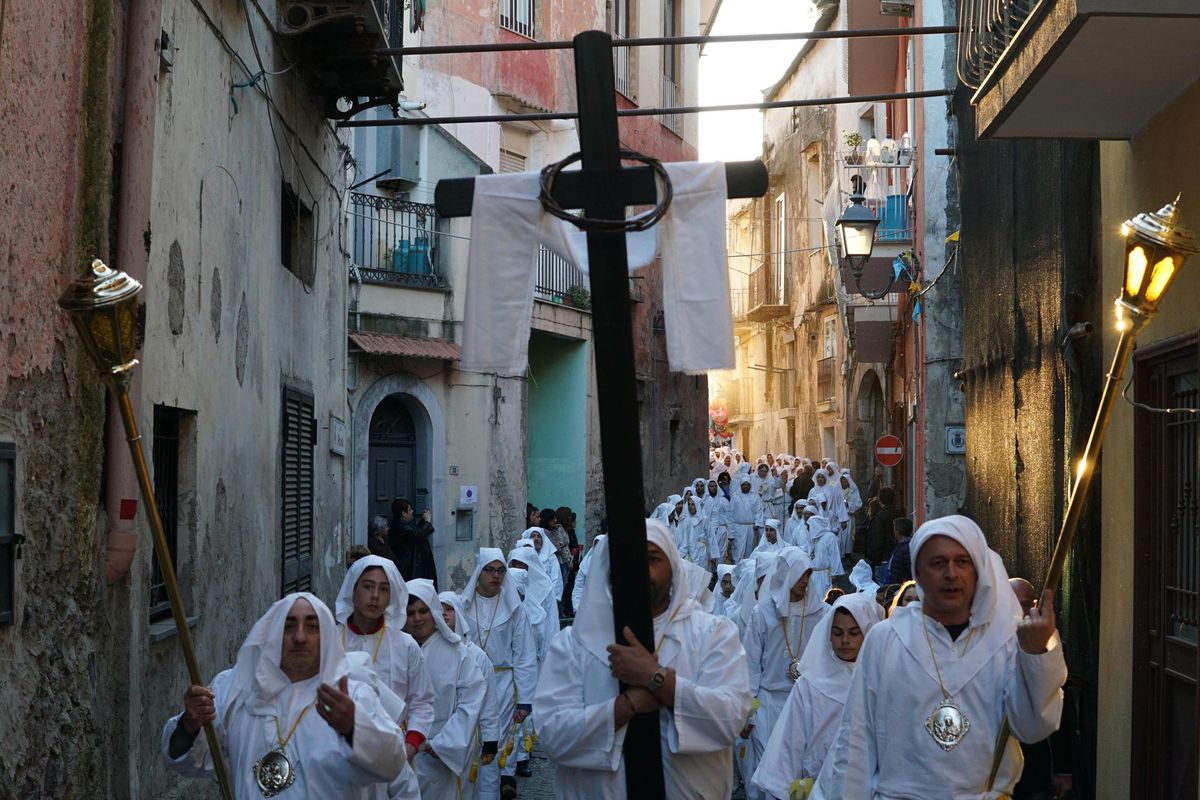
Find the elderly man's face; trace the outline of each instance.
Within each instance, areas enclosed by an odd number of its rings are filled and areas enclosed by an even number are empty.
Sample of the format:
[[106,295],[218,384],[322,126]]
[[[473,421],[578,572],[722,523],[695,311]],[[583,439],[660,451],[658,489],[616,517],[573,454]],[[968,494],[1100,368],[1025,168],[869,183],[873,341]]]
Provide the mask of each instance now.
[[647,552],[649,571],[651,602],[651,608],[660,614],[669,604],[672,586],[672,570],[669,558],[658,546],[652,543],[647,543]]
[[294,682],[309,679],[318,673],[320,665],[320,623],[318,615],[310,602],[302,597],[295,601],[286,618],[281,649],[280,667],[286,676]]

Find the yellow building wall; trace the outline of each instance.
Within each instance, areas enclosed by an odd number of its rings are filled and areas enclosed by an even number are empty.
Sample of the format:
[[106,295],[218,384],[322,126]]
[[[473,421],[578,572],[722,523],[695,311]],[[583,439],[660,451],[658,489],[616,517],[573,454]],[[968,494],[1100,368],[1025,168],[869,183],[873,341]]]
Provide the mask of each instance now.
[[[1108,475],[1102,476],[1102,578],[1097,760],[1097,798],[1130,798],[1131,708],[1134,676],[1132,650],[1134,547],[1133,484],[1130,466],[1134,450],[1132,406],[1118,399],[1103,446]],[[1200,127],[1200,83],[1195,84],[1155,118],[1130,142],[1102,142],[1101,156],[1103,292],[1106,298],[1117,297],[1123,277],[1123,242],[1119,234],[1120,223],[1139,212],[1159,209],[1182,191],[1181,211],[1185,222],[1195,231],[1200,231],[1200,152],[1192,133]],[[1160,305],[1159,313],[1138,338],[1142,346],[1196,329],[1200,322],[1196,299],[1200,297],[1200,256],[1194,256],[1185,266]],[[1117,338],[1110,306],[1106,306],[1103,323],[1106,363],[1111,359]]]

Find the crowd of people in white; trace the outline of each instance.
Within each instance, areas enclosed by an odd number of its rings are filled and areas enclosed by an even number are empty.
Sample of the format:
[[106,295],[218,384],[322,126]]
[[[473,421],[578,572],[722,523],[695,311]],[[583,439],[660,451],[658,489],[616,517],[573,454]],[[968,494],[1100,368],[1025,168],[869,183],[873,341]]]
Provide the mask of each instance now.
[[[443,799],[516,797],[516,769],[538,742],[555,767],[555,793],[562,798],[627,798],[622,744],[628,723],[637,714],[657,714],[668,798],[800,798],[993,800],[1011,794],[1022,773],[1021,742],[1043,741],[1059,724],[1066,671],[1048,592],[1036,604],[1019,602],[1000,558],[971,519],[955,515],[926,522],[904,546],[916,580],[898,591],[887,609],[870,564],[860,560],[845,583],[843,561],[852,551],[862,496],[848,472],[830,462],[771,455],[752,465],[735,452],[713,452],[712,471],[653,509],[646,524],[654,646],[613,632],[608,536],[593,539],[569,588],[563,585],[563,563],[549,531],[535,525],[522,532],[511,551],[483,547],[462,593],[438,592],[430,579],[404,580],[391,559],[367,554],[351,563],[332,610],[310,593],[287,595],[254,624],[232,668],[185,693],[183,712],[167,721],[162,733],[162,756],[171,768],[199,778],[214,769],[201,726],[214,723],[229,760],[236,797]],[[1015,735],[992,760],[1003,724]],[[560,629],[560,604],[576,612],[572,623]]]

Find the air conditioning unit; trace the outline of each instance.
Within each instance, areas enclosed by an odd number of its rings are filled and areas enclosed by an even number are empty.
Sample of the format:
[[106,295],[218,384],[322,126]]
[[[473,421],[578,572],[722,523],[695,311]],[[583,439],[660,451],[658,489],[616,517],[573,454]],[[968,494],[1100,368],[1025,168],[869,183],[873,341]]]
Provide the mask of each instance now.
[[914,4],[913,0],[880,0],[880,14],[886,16],[891,16],[912,17],[914,13]]

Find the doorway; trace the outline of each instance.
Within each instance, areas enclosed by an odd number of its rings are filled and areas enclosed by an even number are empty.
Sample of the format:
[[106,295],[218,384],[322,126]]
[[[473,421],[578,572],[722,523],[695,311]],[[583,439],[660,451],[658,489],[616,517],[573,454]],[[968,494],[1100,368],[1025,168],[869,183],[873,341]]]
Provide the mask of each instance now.
[[379,404],[372,415],[369,434],[368,475],[369,516],[391,517],[391,505],[394,500],[403,498],[413,503],[419,513],[424,509],[417,495],[416,474],[417,435],[413,418],[399,394],[391,394]]
[[[1155,413],[1139,409],[1135,413],[1135,515],[1134,636],[1133,743],[1131,782],[1136,797],[1193,798],[1197,797],[1197,732],[1199,699],[1198,634],[1200,630],[1200,485],[1200,415],[1193,413]],[[1135,379],[1137,401],[1156,408],[1195,408],[1200,405],[1200,348],[1196,334],[1187,339],[1152,347],[1135,357]]]

